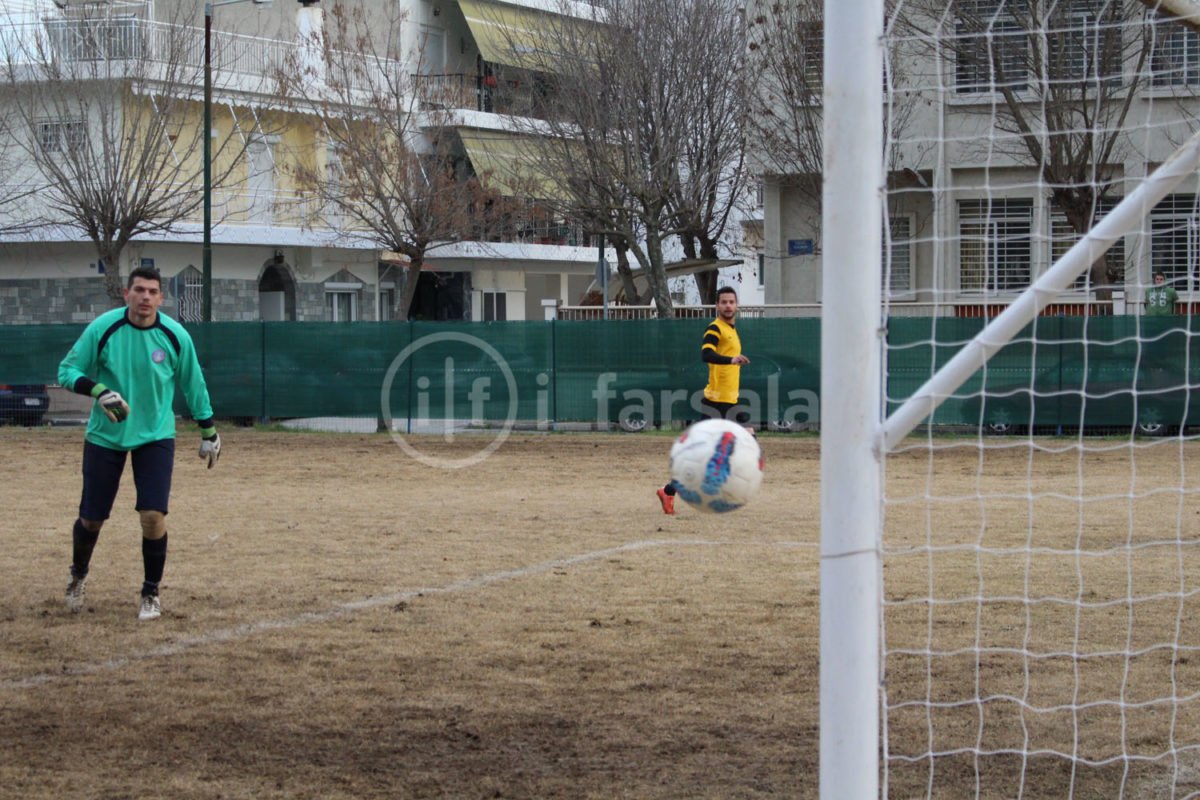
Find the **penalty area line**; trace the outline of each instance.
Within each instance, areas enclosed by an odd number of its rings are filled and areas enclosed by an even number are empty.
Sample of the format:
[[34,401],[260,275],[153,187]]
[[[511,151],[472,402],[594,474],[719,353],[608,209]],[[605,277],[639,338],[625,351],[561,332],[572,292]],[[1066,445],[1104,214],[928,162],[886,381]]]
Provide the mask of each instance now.
[[187,637],[137,653],[97,662],[66,668],[52,673],[44,672],[22,678],[0,681],[0,691],[31,689],[64,679],[82,677],[121,669],[135,662],[172,656],[203,647],[247,639],[259,634],[325,622],[351,613],[391,605],[421,597],[462,592],[542,574],[557,569],[582,564],[633,551],[669,546],[813,547],[817,544],[785,541],[757,542],[683,539],[655,539],[639,541],[528,566],[455,581],[441,586],[412,589],[339,604],[323,611],[308,612],[286,619],[264,621],[227,628],[199,636]]

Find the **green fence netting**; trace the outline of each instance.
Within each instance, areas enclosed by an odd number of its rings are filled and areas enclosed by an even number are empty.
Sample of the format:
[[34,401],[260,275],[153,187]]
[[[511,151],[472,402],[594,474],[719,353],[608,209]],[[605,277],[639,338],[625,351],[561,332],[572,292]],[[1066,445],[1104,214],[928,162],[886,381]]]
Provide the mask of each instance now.
[[[195,341],[218,416],[269,419],[324,416],[543,421],[680,421],[696,418],[708,369],[698,358],[704,323],[690,319],[471,323],[421,322],[359,323],[211,323],[187,325]],[[1195,328],[1190,317],[1040,317],[939,407],[932,421],[942,425],[1123,425],[1155,419],[1171,425],[1199,424],[1200,360],[1192,357]],[[742,368],[742,401],[758,422],[807,423],[819,421],[820,323],[818,319],[753,319],[742,319],[737,327],[750,363]],[[887,402],[890,409],[902,402],[982,328],[984,319],[894,318],[888,323]],[[80,333],[83,325],[0,326],[0,383],[55,383],[58,363]]]

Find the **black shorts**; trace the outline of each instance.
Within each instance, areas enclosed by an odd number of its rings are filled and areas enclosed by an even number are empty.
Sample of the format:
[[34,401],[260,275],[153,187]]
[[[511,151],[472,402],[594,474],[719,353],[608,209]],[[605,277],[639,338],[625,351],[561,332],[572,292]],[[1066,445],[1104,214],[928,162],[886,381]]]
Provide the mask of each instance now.
[[745,425],[750,421],[749,411],[735,403],[724,403],[713,401],[704,396],[701,400],[701,410],[706,418],[714,418],[725,419]]
[[[85,441],[82,467],[83,487],[79,511],[80,519],[100,521],[108,519],[117,494],[126,459],[126,451],[112,449]],[[165,439],[152,442],[130,451],[133,474],[137,493],[135,510],[155,510],[167,513],[174,458],[175,439]]]

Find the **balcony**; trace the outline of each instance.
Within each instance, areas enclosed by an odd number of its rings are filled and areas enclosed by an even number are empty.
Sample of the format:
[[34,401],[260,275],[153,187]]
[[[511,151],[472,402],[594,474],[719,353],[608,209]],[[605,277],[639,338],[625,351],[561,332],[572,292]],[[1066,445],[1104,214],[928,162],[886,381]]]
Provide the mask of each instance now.
[[447,109],[464,109],[543,120],[554,119],[553,93],[548,82],[537,73],[496,65],[487,67],[489,72],[498,73],[487,76],[464,73],[438,74],[415,74],[411,76],[418,96],[426,108]]
[[[199,86],[202,82],[204,59],[204,27],[175,25],[130,16],[103,18],[63,18],[34,22],[0,25],[0,54],[15,66],[47,64],[77,64],[93,70],[102,63],[105,76],[154,78],[153,69],[167,66],[192,68],[194,72],[189,76]],[[276,74],[296,61],[297,46],[295,42],[220,31],[211,37],[211,63],[215,88],[230,90],[270,90]],[[367,81],[357,74],[341,77],[354,89],[365,90]],[[335,57],[324,67],[328,70],[342,61]],[[31,78],[37,79],[37,73],[30,71]],[[333,75],[327,75],[327,80],[338,79]]]

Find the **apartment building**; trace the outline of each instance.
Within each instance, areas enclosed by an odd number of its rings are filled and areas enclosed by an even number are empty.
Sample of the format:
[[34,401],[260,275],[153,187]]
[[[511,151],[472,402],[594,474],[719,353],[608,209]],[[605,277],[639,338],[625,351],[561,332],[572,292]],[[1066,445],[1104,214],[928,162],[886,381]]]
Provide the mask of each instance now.
[[[167,312],[187,322],[205,319],[205,272],[211,272],[210,319],[217,320],[367,321],[392,319],[406,258],[321,206],[292,168],[297,160],[330,160],[326,144],[311,125],[293,124],[303,113],[278,93],[278,71],[293,68],[325,30],[327,10],[316,2],[219,2],[204,5],[183,0],[76,5],[24,0],[9,3],[0,25],[0,43],[10,64],[4,104],[27,112],[5,115],[0,135],[0,161],[9,187],[0,197],[0,323],[84,322],[114,302],[102,283],[107,266],[85,225],[63,210],[65,205],[103,202],[63,178],[80,173],[100,186],[113,185],[103,163],[84,169],[78,162],[85,151],[98,163],[141,135],[149,120],[161,124],[171,144],[162,150],[146,150],[170,168],[138,171],[129,151],[114,159],[128,185],[151,178],[173,191],[125,195],[159,202],[163,217],[141,208],[137,230],[117,232],[120,275],[141,264],[157,267],[168,281]],[[386,43],[414,77],[414,91],[436,97],[442,136],[448,121],[462,162],[490,176],[495,188],[529,213],[512,215],[508,224],[428,250],[410,313],[424,319],[510,320],[542,319],[546,305],[577,303],[595,277],[599,250],[579,223],[543,212],[533,197],[510,197],[529,184],[504,180],[513,114],[538,116],[546,77],[523,67],[519,37],[566,8],[588,13],[587,4],[474,0],[401,0],[396,17],[397,41]],[[53,81],[64,87],[87,82],[73,104],[50,100],[36,85]],[[205,65],[211,81],[208,101],[203,92]],[[203,161],[209,163],[210,185],[205,187]],[[208,120],[208,151],[200,147]],[[105,97],[104,108],[87,98]],[[204,222],[205,194],[211,220]]]
[[[1049,2],[1038,0],[923,0],[898,5],[899,12],[888,19],[886,70],[888,134],[886,165],[889,226],[884,240],[891,314],[989,315],[1006,306],[1080,237],[1061,202],[1064,191],[1083,191],[1093,220],[1101,218],[1194,132],[1200,103],[1200,36],[1137,0]],[[1108,252],[1103,270],[1081,278],[1050,305],[1049,313],[1138,313],[1153,272],[1163,271],[1188,308],[1200,298],[1199,186],[1191,178],[1152,210],[1140,230],[1119,239]],[[767,172],[764,183],[763,250],[767,303],[819,303],[822,290],[821,207],[797,176]],[[822,47],[818,2],[809,8],[810,37],[799,41],[798,69],[817,87],[821,86]],[[819,90],[806,101],[819,106]],[[792,8],[804,7],[807,0],[793,0]],[[1027,142],[1022,124],[1033,133]]]

